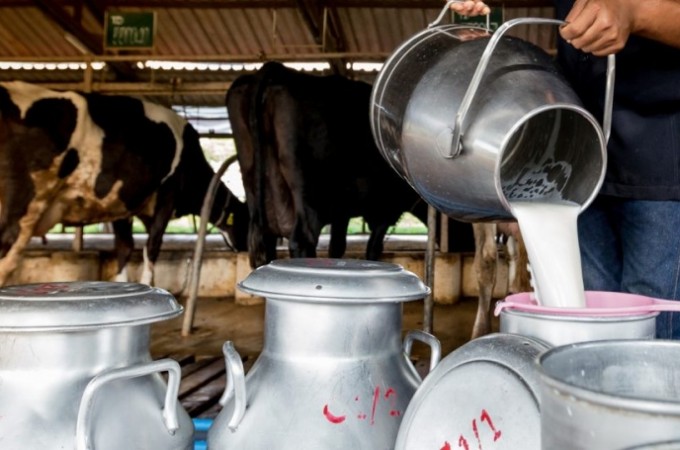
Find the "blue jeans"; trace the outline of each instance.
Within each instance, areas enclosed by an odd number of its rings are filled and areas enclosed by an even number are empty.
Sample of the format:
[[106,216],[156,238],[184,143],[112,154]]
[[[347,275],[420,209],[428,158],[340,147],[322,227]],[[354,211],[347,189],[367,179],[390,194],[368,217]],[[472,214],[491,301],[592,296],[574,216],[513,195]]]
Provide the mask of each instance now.
[[[680,296],[679,282],[680,278],[680,201],[662,201],[630,200],[604,196],[600,196],[579,216],[578,223],[579,240],[585,288],[591,290],[634,293],[656,298],[678,300]],[[657,337],[665,339],[680,339],[680,313],[661,313],[657,320]]]

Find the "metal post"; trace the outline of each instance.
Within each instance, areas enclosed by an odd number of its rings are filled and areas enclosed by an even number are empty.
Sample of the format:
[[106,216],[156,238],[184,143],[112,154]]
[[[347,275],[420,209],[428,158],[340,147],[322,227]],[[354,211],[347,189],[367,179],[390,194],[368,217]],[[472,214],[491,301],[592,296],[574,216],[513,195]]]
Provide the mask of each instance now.
[[430,287],[431,291],[429,295],[424,300],[424,311],[423,330],[431,334],[433,329],[434,285],[434,271],[435,249],[436,242],[437,212],[432,206],[428,206],[428,216],[427,220],[428,232],[428,237],[425,255],[425,284]]
[[208,188],[201,211],[200,221],[190,278],[190,290],[186,305],[181,332],[181,335],[185,337],[190,335],[192,331],[199,285],[201,265],[205,239],[207,232],[207,225],[217,189],[221,181],[221,178],[231,164],[237,160],[236,155],[233,156],[224,161],[213,177]]

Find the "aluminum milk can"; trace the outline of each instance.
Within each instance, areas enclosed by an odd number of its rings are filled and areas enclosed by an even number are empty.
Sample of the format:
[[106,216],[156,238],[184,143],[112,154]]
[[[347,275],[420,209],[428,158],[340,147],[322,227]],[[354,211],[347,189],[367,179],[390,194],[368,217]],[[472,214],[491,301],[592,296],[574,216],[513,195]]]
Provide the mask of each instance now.
[[619,450],[635,448],[658,449],[676,448],[680,439],[680,342],[667,340],[643,340],[626,339],[578,343],[553,348],[540,356],[541,402],[541,448],[545,450]]
[[[23,285],[0,288],[0,447],[6,449],[75,450],[187,450],[192,448],[193,423],[176,399],[181,371],[177,362],[167,359],[152,361],[149,351],[151,323],[176,317],[183,310],[170,293],[159,289],[135,283],[72,282]],[[161,376],[162,371],[169,374],[167,385]]]
[[423,331],[408,334],[402,347],[402,302],[423,298],[430,291],[417,276],[394,264],[371,261],[316,258],[276,260],[255,270],[239,286],[241,290],[266,297],[264,343],[262,352],[245,378],[240,358],[229,342],[225,347],[228,375],[223,409],[216,418],[208,434],[208,448],[212,450],[232,449],[327,450],[392,450],[404,410],[422,380],[408,358],[413,339],[423,340],[432,347],[431,368],[439,359],[439,341]]

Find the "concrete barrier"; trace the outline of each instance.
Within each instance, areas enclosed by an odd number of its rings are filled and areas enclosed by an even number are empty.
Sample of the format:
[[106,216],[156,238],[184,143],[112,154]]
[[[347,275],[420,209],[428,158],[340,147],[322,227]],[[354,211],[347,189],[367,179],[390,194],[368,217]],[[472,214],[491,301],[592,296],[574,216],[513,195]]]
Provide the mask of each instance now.
[[[24,257],[18,268],[9,280],[7,284],[20,284],[40,282],[112,279],[116,271],[116,263],[113,252],[113,238],[108,235],[85,236],[84,251],[74,252],[71,248],[71,235],[48,235],[47,246],[35,239],[24,253]],[[221,238],[211,235],[206,242],[201,269],[201,275],[198,293],[199,297],[234,297],[239,304],[252,304],[263,301],[236,289],[237,283],[245,278],[251,271],[246,253],[236,253],[225,250]],[[472,264],[474,254],[437,253],[435,257],[434,286],[434,297],[436,303],[453,304],[463,297],[477,297],[478,288]],[[161,253],[155,267],[155,285],[167,290],[177,296],[187,295],[195,237],[190,235],[166,235]],[[413,238],[399,242],[392,236],[387,242],[383,260],[398,264],[424,278],[424,241]],[[141,274],[142,248],[145,236],[135,236],[136,248],[128,268],[130,281],[138,281]],[[493,296],[500,298],[507,295],[507,265],[501,257]],[[347,258],[363,258],[362,241],[355,238],[349,242]],[[280,247],[279,258],[287,257],[286,247]],[[321,246],[320,256],[325,256]]]

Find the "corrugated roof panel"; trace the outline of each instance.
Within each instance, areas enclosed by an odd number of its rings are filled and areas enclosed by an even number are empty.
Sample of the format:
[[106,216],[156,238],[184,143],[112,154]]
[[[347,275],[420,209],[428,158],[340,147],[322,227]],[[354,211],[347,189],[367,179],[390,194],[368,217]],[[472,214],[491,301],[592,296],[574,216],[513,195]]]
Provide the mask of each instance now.
[[[299,9],[291,6],[271,8],[256,7],[246,8],[227,6],[220,8],[218,2],[187,7],[173,3],[171,8],[161,0],[144,0],[144,7],[110,8],[111,12],[156,10],[158,19],[155,50],[151,51],[120,51],[120,55],[137,55],[141,58],[194,58],[207,56],[216,61],[262,61],[275,58],[323,61],[323,52],[336,51],[331,45],[321,48]],[[348,61],[382,60],[409,38],[422,31],[439,15],[441,8],[394,7],[375,7],[375,0],[367,8],[358,0],[355,4],[344,3],[330,12],[327,19],[339,28]],[[71,58],[82,61],[82,54],[65,39],[65,32],[55,22],[28,0],[25,6],[14,0],[11,7],[0,4],[0,58]],[[185,70],[138,69],[135,81],[148,83],[135,92],[146,92],[169,103],[184,102],[191,104],[223,104],[221,87],[240,74],[222,67],[211,71]],[[0,79],[22,78],[28,81],[48,83],[81,83],[85,77],[82,71],[60,71],[36,70],[30,71],[0,70]],[[533,25],[514,29],[511,34],[526,39],[546,49],[554,49],[556,27]],[[553,17],[553,8],[506,8],[505,20],[517,17]],[[81,25],[93,35],[102,36],[102,26],[85,7]],[[156,96],[157,89],[165,87],[171,94],[177,86],[206,83],[205,90],[199,85],[195,91]],[[94,82],[113,81],[116,75],[111,69],[94,72]],[[360,72],[353,76],[370,81],[376,74]],[[311,17],[321,26],[323,17]],[[330,44],[330,28],[324,36]],[[131,81],[119,76],[118,81]],[[97,3],[103,7],[107,0]],[[265,0],[269,6],[273,4],[271,0]],[[443,21],[451,20],[448,14]]]
[[36,8],[22,7],[20,8],[2,8],[0,15],[0,27],[3,31],[3,35],[9,35],[9,47],[7,41],[0,43],[0,51],[4,54],[21,57],[56,56],[72,56],[76,57],[82,55],[74,47],[65,40],[63,30]]
[[[0,7],[0,56],[29,57],[79,57],[83,54],[66,40],[66,32],[52,19],[36,7],[21,7]],[[102,29],[94,17],[88,12],[84,11],[82,17],[81,25],[85,31],[95,35],[101,35]],[[70,14],[71,8],[65,8],[65,13]]]
[[228,50],[225,42],[230,39],[224,32],[224,27],[216,10],[209,9],[209,10],[198,9],[193,11],[193,21],[198,32],[196,33],[206,37],[201,42],[202,47],[201,52],[204,54],[226,54]]
[[276,54],[293,55],[306,55],[320,53],[323,51],[321,44],[316,42],[310,30],[303,20],[299,11],[293,8],[277,9],[275,12],[275,25],[270,32],[273,39],[272,53]]
[[[373,54],[390,53],[400,45],[414,35],[426,29],[439,15],[441,9],[425,9],[411,8],[405,9],[383,8],[339,8],[338,13],[347,42],[348,51],[361,54]],[[513,35],[526,39],[546,49],[553,49],[556,36],[554,27],[542,25],[527,25],[512,30]],[[553,8],[505,8],[505,20],[518,17],[554,17]],[[450,15],[446,15],[440,23],[451,23]]]

